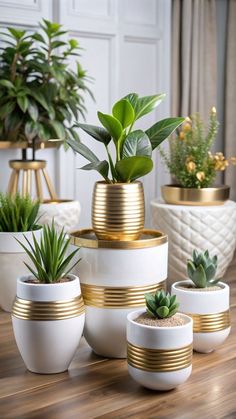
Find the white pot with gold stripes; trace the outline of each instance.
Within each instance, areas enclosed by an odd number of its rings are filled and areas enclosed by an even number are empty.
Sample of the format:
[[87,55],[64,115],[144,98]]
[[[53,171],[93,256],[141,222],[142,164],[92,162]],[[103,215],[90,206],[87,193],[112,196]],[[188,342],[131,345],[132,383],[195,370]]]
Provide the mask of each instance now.
[[12,311],[12,319],[14,334],[19,351],[28,370],[37,373],[47,374],[63,372],[67,370],[73,358],[80,341],[84,326],[85,315],[84,312],[84,306],[78,277],[71,275],[67,275],[71,281],[53,284],[34,284],[25,282],[33,276],[20,277],[17,282],[17,294]]
[[138,323],[134,320],[147,310],[142,309],[130,313],[127,318],[127,354],[128,370],[133,379],[145,387],[150,389],[163,391],[172,389],[179,385],[184,383],[190,376],[192,369],[192,342],[193,340],[192,319],[184,314],[180,314],[186,323],[184,325],[171,327],[157,327],[149,326]]
[[211,352],[224,342],[230,332],[230,313],[229,311],[230,303],[229,299],[230,295],[230,290],[228,285],[222,282],[218,282],[218,284],[221,289],[208,291],[200,290],[199,291],[188,288],[181,287],[181,285],[193,284],[191,280],[175,282],[172,286],[171,293],[177,295],[177,299],[180,304],[180,311],[187,314],[193,318],[193,347],[195,351],[205,353]]
[[167,262],[168,246],[167,237],[158,231],[150,230],[144,230],[139,240],[129,241],[112,241],[98,240],[92,230],[80,230],[72,234],[71,239],[72,244],[80,247],[81,262],[75,272],[79,272],[81,287],[86,309],[85,329],[84,334],[89,344],[96,353],[105,357],[122,358],[127,357],[126,340],[126,319],[128,314],[136,308],[145,307],[144,292],[154,292],[158,288],[165,288],[165,283],[167,276]]

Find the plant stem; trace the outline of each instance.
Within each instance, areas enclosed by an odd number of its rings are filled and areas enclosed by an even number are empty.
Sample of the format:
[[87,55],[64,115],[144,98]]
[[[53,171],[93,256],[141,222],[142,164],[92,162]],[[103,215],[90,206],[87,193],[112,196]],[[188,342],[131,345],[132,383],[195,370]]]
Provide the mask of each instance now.
[[27,147],[26,149],[22,149],[22,160],[27,160]]

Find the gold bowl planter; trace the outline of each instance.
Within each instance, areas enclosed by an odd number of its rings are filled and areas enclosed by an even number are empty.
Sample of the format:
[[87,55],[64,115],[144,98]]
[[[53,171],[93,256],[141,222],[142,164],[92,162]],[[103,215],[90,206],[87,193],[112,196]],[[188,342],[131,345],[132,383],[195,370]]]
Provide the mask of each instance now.
[[142,183],[138,181],[131,183],[124,183],[108,184],[104,182],[97,182],[94,187],[92,207],[92,225],[98,239],[107,240],[115,240],[122,241],[137,240],[144,226],[145,214],[144,193]]
[[164,185],[161,189],[162,196],[165,202],[169,204],[178,205],[200,206],[217,205],[221,205],[229,199],[230,187],[226,185],[212,187],[206,188],[186,188],[176,185]]

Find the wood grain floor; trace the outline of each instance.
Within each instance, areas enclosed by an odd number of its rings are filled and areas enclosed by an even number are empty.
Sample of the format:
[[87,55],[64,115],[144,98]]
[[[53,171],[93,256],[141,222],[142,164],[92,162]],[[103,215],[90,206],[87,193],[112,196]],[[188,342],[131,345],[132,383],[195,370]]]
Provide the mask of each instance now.
[[110,360],[95,356],[83,339],[68,373],[53,375],[36,375],[27,371],[19,354],[13,338],[10,316],[0,311],[0,419],[12,418],[19,419],[76,419],[101,418],[106,419],[125,418],[192,419],[236,419],[236,268],[236,258],[228,271],[225,279],[231,286],[231,306],[232,328],[231,334],[226,343],[217,351],[208,355],[194,354],[193,367],[193,373],[187,383],[172,391],[164,393],[153,392],[145,389],[136,384],[127,374],[126,360]]

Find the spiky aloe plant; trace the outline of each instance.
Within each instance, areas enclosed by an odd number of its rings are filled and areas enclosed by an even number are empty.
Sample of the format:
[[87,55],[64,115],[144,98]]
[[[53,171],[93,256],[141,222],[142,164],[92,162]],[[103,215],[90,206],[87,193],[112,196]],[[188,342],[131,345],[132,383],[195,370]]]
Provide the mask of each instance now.
[[171,317],[176,313],[179,307],[179,303],[176,300],[176,295],[169,296],[171,295],[163,290],[160,291],[158,291],[154,294],[145,294],[146,308],[148,314],[152,317],[160,319]]
[[197,288],[203,288],[213,286],[218,283],[219,279],[215,279],[217,268],[217,255],[211,258],[207,249],[204,253],[198,253],[195,249],[193,252],[193,260],[187,260],[187,270],[189,278],[191,279]]
[[24,263],[37,280],[41,283],[52,283],[59,282],[59,279],[66,278],[70,271],[79,263],[80,259],[74,263],[69,269],[68,266],[75,255],[80,249],[76,249],[67,256],[68,246],[69,248],[70,241],[63,229],[60,233],[57,232],[53,221],[51,226],[44,226],[41,238],[39,244],[37,241],[33,233],[33,246],[25,235],[24,236],[28,244],[28,247],[26,246],[18,240],[17,240],[24,249],[34,265],[34,269],[29,266],[25,261]]
[[40,205],[39,201],[34,201],[28,196],[22,197],[17,193],[13,198],[9,195],[5,194],[0,194],[0,232],[25,232],[35,230],[37,226],[39,206]]

